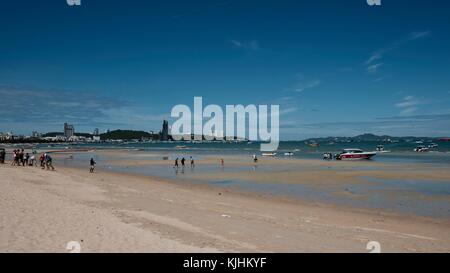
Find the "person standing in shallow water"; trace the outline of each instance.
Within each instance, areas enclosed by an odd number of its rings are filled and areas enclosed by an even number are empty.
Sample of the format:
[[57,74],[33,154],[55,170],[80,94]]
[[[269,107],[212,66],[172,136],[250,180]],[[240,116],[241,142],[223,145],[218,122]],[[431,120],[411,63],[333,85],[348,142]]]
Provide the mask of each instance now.
[[95,165],[96,163],[92,157],[90,160],[90,173],[94,173]]
[[256,163],[258,162],[258,159],[255,153],[253,156],[253,160],[255,164]]
[[194,168],[195,166],[194,160],[192,156],[190,156],[190,160],[191,168]]

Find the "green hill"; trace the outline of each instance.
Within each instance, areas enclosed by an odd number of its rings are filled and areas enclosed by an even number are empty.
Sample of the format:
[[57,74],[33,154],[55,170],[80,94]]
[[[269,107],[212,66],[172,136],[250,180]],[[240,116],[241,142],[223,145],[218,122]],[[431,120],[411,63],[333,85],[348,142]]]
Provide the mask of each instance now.
[[149,139],[158,139],[160,135],[153,134],[143,131],[122,130],[114,130],[116,131],[112,131],[100,135],[102,141],[103,140],[109,140],[107,139],[114,140],[129,140],[146,138]]

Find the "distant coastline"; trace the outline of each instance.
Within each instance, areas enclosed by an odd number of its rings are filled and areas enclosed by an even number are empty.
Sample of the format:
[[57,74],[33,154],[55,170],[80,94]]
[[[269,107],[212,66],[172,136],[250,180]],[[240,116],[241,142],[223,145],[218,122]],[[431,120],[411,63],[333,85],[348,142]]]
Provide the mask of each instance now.
[[[46,133],[38,137],[28,136],[20,136],[0,137],[0,144],[35,144],[58,143],[77,143],[100,142],[104,143],[121,141],[134,142],[156,142],[161,141],[161,134],[150,132],[130,130],[115,130],[98,135],[99,140],[95,141],[93,139],[95,135],[90,133],[76,133],[77,140],[69,141],[61,137],[65,134],[62,132],[52,132]],[[283,140],[280,142],[290,142],[323,143],[346,143],[369,142],[392,143],[396,143],[407,142],[411,143],[416,142],[418,143],[423,142],[450,142],[450,137],[428,137],[406,136],[401,137],[385,135],[365,134],[355,136],[351,137],[334,136],[315,138],[311,138],[300,140]],[[190,140],[186,138],[180,142],[189,142],[194,140],[195,136],[191,136]],[[234,138],[234,141],[248,142],[248,140]],[[216,139],[211,142],[224,142],[226,139]],[[167,141],[174,141],[170,134]]]

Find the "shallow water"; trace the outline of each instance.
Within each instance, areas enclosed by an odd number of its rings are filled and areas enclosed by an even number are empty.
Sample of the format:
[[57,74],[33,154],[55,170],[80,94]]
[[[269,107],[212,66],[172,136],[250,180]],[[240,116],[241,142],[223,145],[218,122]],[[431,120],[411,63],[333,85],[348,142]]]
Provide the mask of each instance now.
[[[371,177],[364,177],[365,183],[331,183],[327,186],[304,183],[288,183],[284,181],[262,182],[234,179],[218,179],[202,178],[202,174],[227,173],[249,173],[254,172],[265,173],[292,171],[311,170],[334,170],[346,172],[372,170],[382,171],[385,165],[363,164],[344,164],[325,166],[300,166],[295,164],[295,160],[284,165],[267,163],[257,166],[227,165],[222,168],[219,163],[215,164],[197,164],[195,168],[191,168],[188,160],[186,167],[173,168],[173,158],[187,156],[188,151],[165,151],[158,154],[153,151],[142,151],[138,153],[134,151],[124,155],[105,155],[92,152],[73,154],[73,158],[68,158],[68,154],[56,160],[63,165],[88,168],[91,157],[98,162],[97,168],[104,170],[172,179],[188,183],[205,184],[220,187],[225,187],[262,194],[280,196],[309,201],[394,212],[425,216],[450,218],[450,181],[435,181],[395,179],[379,179]],[[166,155],[169,159],[166,164],[148,164],[144,166],[125,166],[113,163],[125,160],[162,160]],[[423,161],[412,159],[412,161],[424,167],[431,166],[438,169],[448,167],[446,162],[431,163],[436,159],[430,159]],[[199,160],[210,153],[201,154],[193,154],[195,159]],[[408,163],[408,160],[401,160],[397,166]],[[402,154],[397,159],[407,158],[407,154]],[[243,161],[251,158],[244,155]],[[224,154],[216,154],[218,159]],[[233,153],[234,156],[240,153]],[[195,179],[191,177],[195,174]]]
[[[392,152],[380,154],[375,157],[373,161],[391,163],[422,163],[445,164],[450,164],[450,142],[439,142],[439,147],[431,150],[429,153],[416,153],[412,150],[420,144],[413,143],[388,143],[366,142],[347,143],[325,144],[317,148],[310,147],[303,142],[299,141],[280,142],[278,157],[283,158],[290,158],[292,157],[285,157],[283,153],[295,151],[295,155],[292,158],[317,159],[321,159],[324,152],[338,153],[346,148],[359,148],[368,151],[374,151],[379,144],[383,144],[386,150]],[[71,147],[81,148],[112,149],[127,149],[131,151],[154,152],[171,156],[184,156],[191,155],[199,158],[213,154],[226,156],[233,155],[239,155],[251,157],[254,154],[260,155],[260,143],[200,143],[178,143],[174,142],[164,143],[155,142],[153,143],[138,143],[116,144],[103,143],[95,144],[82,144]],[[39,149],[64,149],[68,145],[55,145],[50,148],[46,145],[40,145]],[[186,150],[179,150],[174,147],[181,145],[188,147]]]

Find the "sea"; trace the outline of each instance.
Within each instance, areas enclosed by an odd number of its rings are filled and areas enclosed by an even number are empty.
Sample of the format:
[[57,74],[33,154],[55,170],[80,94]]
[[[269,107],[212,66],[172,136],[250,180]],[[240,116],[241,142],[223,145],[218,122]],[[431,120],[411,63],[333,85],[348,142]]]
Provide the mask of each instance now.
[[[248,173],[257,172],[264,173],[302,171],[294,159],[323,160],[323,152],[337,153],[348,148],[357,148],[366,151],[375,151],[378,145],[383,145],[386,152],[378,154],[370,161],[388,164],[349,164],[346,168],[344,163],[331,167],[314,167],[319,168],[334,169],[338,172],[360,170],[382,170],[388,166],[397,166],[401,172],[402,165],[417,164],[423,169],[429,171],[446,171],[450,166],[450,142],[437,142],[438,146],[425,153],[413,152],[414,148],[420,145],[428,146],[432,143],[420,143],[406,142],[396,143],[364,142],[340,143],[323,143],[318,147],[311,147],[307,143],[298,141],[286,141],[280,143],[276,158],[287,158],[293,160],[291,164],[259,164],[255,166],[241,165],[220,167],[219,158],[227,156],[239,156],[251,162],[253,154],[261,158],[260,143],[256,142],[220,143],[157,142],[147,143],[114,143],[42,145],[37,148],[41,151],[59,150],[71,151],[67,148],[89,150],[116,149],[130,151],[119,158],[112,159],[106,154],[93,152],[77,153],[55,161],[56,166],[61,165],[88,168],[89,160],[92,156],[98,163],[98,169],[122,173],[128,173],[169,179],[178,183],[206,184],[217,188],[232,189],[269,196],[276,196],[313,202],[320,202],[328,204],[413,215],[450,219],[450,181],[437,181],[433,179],[381,179],[374,177],[363,177],[365,183],[346,182],[337,184],[331,181],[327,187],[306,183],[290,183],[280,178],[275,181],[266,181],[262,184],[258,181],[234,179],[202,179],[203,174],[220,173]],[[187,168],[173,168],[173,161],[176,157],[189,159],[190,155],[197,160],[207,157],[217,157],[217,162],[213,164],[197,164],[193,170],[187,161]],[[167,164],[153,164],[130,166],[124,166],[108,163],[112,160],[136,160],[136,158],[146,160],[167,160]],[[288,152],[293,152],[294,156],[284,156]]]
[[[353,148],[361,149],[365,151],[375,151],[378,145],[383,145],[386,152],[377,156],[372,160],[382,162],[401,162],[410,163],[414,162],[450,164],[450,142],[437,142],[438,147],[429,149],[429,152],[421,153],[414,152],[414,148],[421,145],[427,146],[432,143],[398,142],[400,143],[361,141],[362,142],[340,143],[321,143],[319,147],[312,147],[305,142],[301,141],[281,141],[276,152],[278,157],[284,157],[285,153],[294,152],[293,158],[313,159],[322,160],[324,153],[331,153],[335,154],[340,152],[344,149]],[[82,149],[84,148],[103,149],[123,149],[139,151],[159,152],[171,154],[184,154],[188,153],[194,156],[200,156],[216,154],[225,155],[246,155],[250,157],[253,155],[261,155],[260,147],[261,143],[257,142],[149,142],[126,142],[124,143],[94,143],[78,144],[71,146]],[[64,149],[68,147],[68,144],[52,145],[41,144],[38,148],[43,149],[49,148]],[[181,151],[178,146],[185,146]]]

